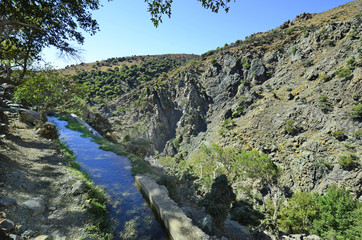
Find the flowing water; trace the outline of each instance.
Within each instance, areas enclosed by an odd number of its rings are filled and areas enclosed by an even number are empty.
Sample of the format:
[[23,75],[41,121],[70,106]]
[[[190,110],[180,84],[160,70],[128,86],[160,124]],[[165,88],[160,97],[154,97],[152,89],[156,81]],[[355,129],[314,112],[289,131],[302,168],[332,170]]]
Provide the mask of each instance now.
[[67,122],[59,120],[54,117],[48,117],[48,120],[54,123],[60,131],[60,138],[75,154],[78,162],[81,164],[81,168],[87,171],[95,184],[103,188],[109,198],[109,204],[108,209],[113,220],[115,229],[114,235],[114,239],[126,239],[163,240],[170,239],[161,224],[160,224],[136,186],[133,178],[131,174],[131,165],[128,159],[110,152],[99,149],[98,145],[92,141],[92,138],[87,138],[81,137],[82,133],[66,128]]

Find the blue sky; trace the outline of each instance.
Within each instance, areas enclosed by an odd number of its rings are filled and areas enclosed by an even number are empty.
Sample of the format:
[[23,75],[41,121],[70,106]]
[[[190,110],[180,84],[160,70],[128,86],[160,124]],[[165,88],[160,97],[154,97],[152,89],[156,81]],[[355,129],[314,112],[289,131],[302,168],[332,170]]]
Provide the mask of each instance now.
[[45,61],[50,63],[57,68],[82,62],[93,62],[113,57],[119,57],[135,55],[147,55],[173,53],[187,53],[200,54],[236,41],[257,32],[267,31],[280,25],[285,21],[294,19],[298,15],[304,12],[317,13],[339,6],[351,0],[256,0],[238,0],[230,3],[230,10],[228,14],[221,10],[217,15],[202,7],[200,2],[196,0],[174,0],[171,19],[164,15],[163,22],[156,29],[150,20],[150,16],[147,10],[147,4],[142,0],[114,0],[110,2],[106,0],[101,0],[103,7],[93,13],[93,17],[98,21],[101,30],[93,36],[84,33],[85,43],[81,45],[73,44],[74,47],[81,49],[81,60],[68,60],[58,57],[59,53],[54,49],[46,49],[43,54]]

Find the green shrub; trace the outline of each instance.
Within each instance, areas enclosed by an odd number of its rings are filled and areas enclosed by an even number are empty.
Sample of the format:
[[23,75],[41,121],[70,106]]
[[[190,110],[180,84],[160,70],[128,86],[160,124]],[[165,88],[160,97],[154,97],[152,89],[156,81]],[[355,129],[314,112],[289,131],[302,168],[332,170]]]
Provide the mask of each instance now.
[[179,149],[180,146],[179,141],[177,138],[174,138],[172,141],[172,143],[175,149]]
[[331,104],[328,100],[328,97],[324,95],[322,95],[321,97],[320,95],[319,101],[319,105],[321,110],[325,112],[331,110],[332,108],[332,102]]
[[352,109],[350,113],[351,118],[355,119],[360,120],[362,119],[362,104],[358,104],[356,105],[352,108]]
[[233,120],[231,118],[225,119],[221,126],[229,130],[234,128],[235,125],[234,120]]
[[243,68],[246,69],[250,69],[250,64],[247,62],[246,61],[243,65]]
[[315,206],[314,198],[312,194],[308,192],[297,192],[293,194],[292,198],[288,199],[287,205],[283,206],[280,211],[280,215],[278,221],[280,229],[285,232],[289,234],[296,233],[309,233],[312,226],[312,224],[317,212]]
[[339,163],[343,168],[344,169],[348,170],[352,168],[353,168],[358,165],[358,160],[359,160],[357,156],[353,154],[348,154],[350,155],[344,155],[340,156]]
[[354,134],[354,136],[358,139],[362,139],[362,129],[358,129]]
[[294,46],[292,49],[292,55],[296,55],[295,54],[297,50],[298,49]]
[[343,140],[347,137],[346,136],[343,131],[339,130],[331,133],[333,137],[334,137],[338,140]]
[[348,77],[352,75],[350,68],[339,68],[337,71],[337,77],[341,78]]
[[223,128],[219,128],[218,130],[218,134],[222,136],[227,133],[227,130]]
[[213,57],[210,61],[210,62],[212,65],[216,65],[217,64],[217,60],[214,58]]
[[243,112],[244,108],[241,106],[239,106],[232,114],[232,118],[235,118],[241,116]]
[[287,121],[286,119],[284,128],[288,134],[293,134],[297,133],[300,129],[297,125],[296,127],[294,120],[290,119],[288,120]]
[[286,34],[289,35],[290,35],[294,32],[295,28],[291,27],[293,28],[287,28],[285,31]]
[[353,65],[355,62],[355,58],[354,57],[350,58],[349,60],[347,60],[346,64],[349,65]]
[[353,199],[350,193],[344,188],[338,188],[335,186],[331,186],[323,196],[319,196],[316,200],[316,206],[317,214],[313,222],[313,226],[310,233],[320,236],[324,239],[334,239],[338,240],[347,239],[360,239],[362,231],[361,226],[362,218],[361,211],[361,203]]

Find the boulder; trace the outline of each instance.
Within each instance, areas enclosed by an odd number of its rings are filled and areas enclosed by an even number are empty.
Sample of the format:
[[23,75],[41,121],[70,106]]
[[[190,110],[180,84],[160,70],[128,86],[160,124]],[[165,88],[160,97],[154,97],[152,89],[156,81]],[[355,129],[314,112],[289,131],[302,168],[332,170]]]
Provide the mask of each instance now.
[[8,207],[12,205],[16,204],[16,199],[8,198],[3,198],[5,199],[0,199],[0,207]]
[[38,112],[31,110],[24,109],[20,109],[19,112],[20,117],[21,121],[28,123],[30,123],[34,125],[36,124],[36,122],[41,120],[41,116]]
[[200,228],[206,233],[208,234],[212,234],[213,232],[213,225],[211,216],[203,211],[199,210],[189,207],[182,207],[182,211],[186,214],[186,216],[192,219],[193,223]]
[[316,235],[307,235],[309,236],[305,236],[304,239],[305,240],[322,240],[322,238]]
[[250,240],[252,239],[252,235],[250,230],[248,227],[241,225],[238,223],[234,221],[230,220],[226,220],[224,226],[224,231],[227,238],[231,239]]
[[45,206],[44,201],[41,197],[37,197],[37,198],[30,199],[23,203],[24,206],[31,212],[32,216],[35,216],[44,213],[45,209]]
[[11,231],[14,227],[14,222],[11,222],[13,221],[6,219],[2,219],[4,220],[0,220],[0,227],[3,231],[7,232]]
[[34,237],[35,232],[32,230],[27,230],[21,235],[22,237],[23,238],[28,239],[32,237],[33,235]]
[[86,186],[86,182],[82,180],[79,180],[73,185],[72,190],[72,194],[74,195],[81,194],[84,190]]
[[21,237],[15,234],[10,234],[9,237],[11,240],[21,240]]
[[251,65],[248,76],[249,79],[251,79],[253,84],[259,84],[263,82],[265,80],[266,70],[261,60],[257,58],[252,60]]

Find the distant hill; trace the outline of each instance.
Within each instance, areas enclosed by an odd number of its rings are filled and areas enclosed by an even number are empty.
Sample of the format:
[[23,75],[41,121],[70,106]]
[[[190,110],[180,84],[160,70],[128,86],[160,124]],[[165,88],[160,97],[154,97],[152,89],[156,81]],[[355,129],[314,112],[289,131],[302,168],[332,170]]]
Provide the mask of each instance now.
[[190,54],[164,54],[160,55],[143,55],[139,56],[117,57],[111,58],[90,63],[83,63],[75,65],[66,66],[61,72],[66,75],[71,75],[75,74],[80,71],[86,71],[97,70],[106,71],[110,68],[113,69],[116,67],[120,68],[124,65],[129,67],[132,65],[138,65],[143,62],[149,60],[154,59],[167,58],[171,59],[185,63],[185,62],[190,60],[197,59],[200,55]]
[[112,58],[94,63],[82,64],[69,67],[63,70],[62,73],[66,75],[71,75],[75,83],[83,87],[86,96],[85,100],[90,103],[99,103],[113,99],[116,97],[128,92],[133,89],[142,84],[153,80],[162,75],[165,78],[167,78],[167,73],[187,63],[187,62],[198,58],[198,55],[176,54],[167,54],[165,55],[139,56]]

